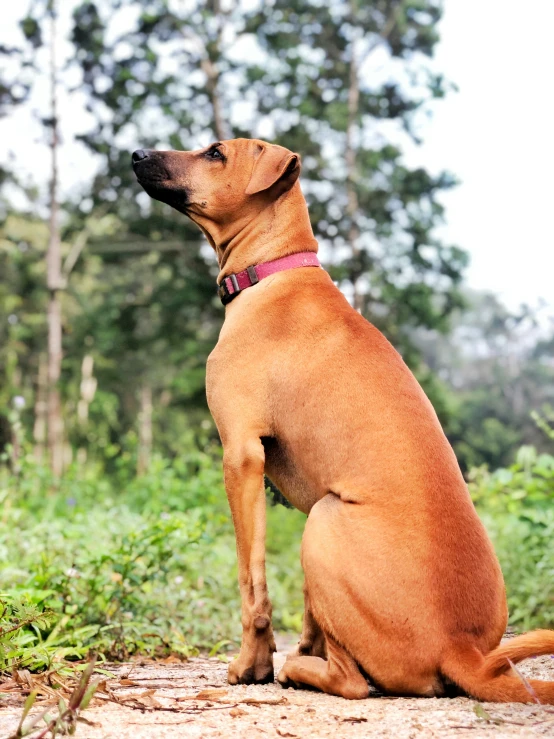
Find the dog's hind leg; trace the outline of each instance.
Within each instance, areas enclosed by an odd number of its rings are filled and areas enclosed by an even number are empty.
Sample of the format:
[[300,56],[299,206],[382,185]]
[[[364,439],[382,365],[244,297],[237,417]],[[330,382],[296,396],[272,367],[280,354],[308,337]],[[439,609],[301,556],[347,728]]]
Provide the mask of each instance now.
[[325,659],[327,656],[325,636],[314,618],[307,587],[304,583],[304,612],[301,637],[298,644],[295,648],[289,655],[291,658],[295,656],[317,656]]
[[[328,664],[313,657],[294,657],[279,677],[311,684],[325,691],[349,697],[365,697],[369,691],[362,675],[367,675],[381,691],[392,694],[434,696],[444,692],[440,676],[440,657],[444,641],[440,623],[437,628],[433,602],[427,597],[425,559],[418,560],[416,548],[406,548],[403,541],[407,536],[401,521],[386,528],[371,506],[351,503],[331,492],[314,505],[310,512],[302,540],[302,562],[310,604],[314,619],[324,632],[329,653]],[[407,553],[411,558],[406,565]]]
[[307,656],[292,656],[288,657],[278,676],[278,681],[285,687],[291,683],[301,686],[305,685],[317,688],[327,693],[340,696],[349,699],[362,699],[369,696],[369,686],[351,655],[331,637],[326,634],[327,661],[319,657]]

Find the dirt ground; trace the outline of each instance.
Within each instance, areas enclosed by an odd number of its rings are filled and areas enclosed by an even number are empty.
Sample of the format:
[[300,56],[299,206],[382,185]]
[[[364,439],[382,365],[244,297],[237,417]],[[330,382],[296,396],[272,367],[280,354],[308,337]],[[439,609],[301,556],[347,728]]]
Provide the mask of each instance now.
[[[414,699],[371,697],[362,701],[349,701],[315,692],[281,688],[277,683],[265,686],[228,686],[226,680],[227,664],[216,658],[194,658],[185,664],[136,663],[110,666],[114,679],[108,679],[83,715],[91,723],[78,725],[76,736],[80,739],[143,739],[177,737],[248,739],[256,737],[286,738],[331,737],[335,739],[365,737],[391,737],[398,739],[417,737],[496,737],[554,737],[554,707],[513,704],[480,704],[471,699]],[[526,676],[554,680],[554,658],[544,657],[528,661],[522,671]],[[0,739],[8,737],[16,728],[22,708],[0,708]],[[285,651],[279,651],[275,659],[277,670],[285,657]]]

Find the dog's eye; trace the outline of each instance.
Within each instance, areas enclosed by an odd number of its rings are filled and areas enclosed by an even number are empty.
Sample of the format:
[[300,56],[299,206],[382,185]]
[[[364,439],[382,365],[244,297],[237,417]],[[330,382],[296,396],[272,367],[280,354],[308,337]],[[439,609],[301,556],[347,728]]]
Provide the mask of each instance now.
[[214,148],[207,151],[206,155],[207,157],[214,160],[223,160],[224,158],[223,154],[221,152],[218,148]]

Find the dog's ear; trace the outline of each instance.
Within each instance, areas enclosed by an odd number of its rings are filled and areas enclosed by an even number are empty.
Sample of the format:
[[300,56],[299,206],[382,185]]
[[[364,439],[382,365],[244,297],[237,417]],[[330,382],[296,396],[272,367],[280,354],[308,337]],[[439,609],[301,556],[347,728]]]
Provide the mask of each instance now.
[[245,192],[249,196],[266,190],[279,182],[283,192],[291,188],[298,178],[301,167],[300,156],[289,151],[283,147],[275,145],[264,146],[255,163],[250,180]]

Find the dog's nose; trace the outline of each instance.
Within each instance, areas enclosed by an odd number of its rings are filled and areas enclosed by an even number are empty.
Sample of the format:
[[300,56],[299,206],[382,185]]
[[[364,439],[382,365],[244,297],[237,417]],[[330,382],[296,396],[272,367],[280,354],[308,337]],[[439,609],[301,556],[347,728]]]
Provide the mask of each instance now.
[[132,164],[137,163],[147,158],[148,158],[148,151],[147,151],[143,149],[137,149],[139,150],[135,150],[132,154]]

